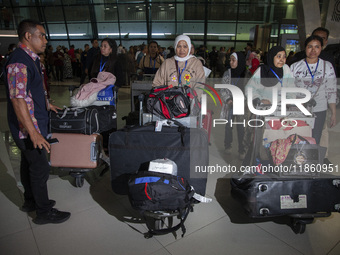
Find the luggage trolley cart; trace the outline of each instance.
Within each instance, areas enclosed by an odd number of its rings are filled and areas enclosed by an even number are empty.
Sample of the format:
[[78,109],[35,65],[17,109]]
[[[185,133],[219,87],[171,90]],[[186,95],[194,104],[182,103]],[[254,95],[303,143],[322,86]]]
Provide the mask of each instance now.
[[108,168],[109,164],[109,159],[106,155],[103,147],[107,146],[109,134],[117,129],[117,123],[116,100],[117,94],[114,89],[114,85],[109,85],[98,93],[97,99],[92,105],[85,107],[64,107],[63,111],[58,113],[50,112],[50,130],[51,138],[55,138],[59,141],[55,144],[51,144],[50,163],[52,167],[56,167],[63,171],[68,171],[71,176],[75,178],[75,187],[82,187],[84,183],[84,179],[87,172],[102,168],[100,176],[102,176]]
[[[254,218],[266,218],[282,216],[288,216],[290,219],[290,226],[295,234],[301,234],[305,232],[307,224],[313,223],[314,219],[320,217],[327,217],[331,215],[331,212],[340,212],[340,178],[331,175],[315,176],[304,174],[300,176],[292,174],[281,175],[271,172],[264,173],[260,171],[260,167],[264,165],[274,165],[270,157],[270,153],[263,143],[263,129],[267,126],[263,126],[254,128],[252,143],[248,151],[247,156],[243,162],[243,166],[257,166],[256,171],[243,173],[231,179],[232,191],[233,196],[241,202],[249,217]],[[289,117],[298,116],[295,118],[301,118],[313,128],[314,122],[314,117],[299,117],[298,113],[293,111],[287,111]],[[274,118],[278,118],[279,114],[275,114],[266,118],[257,116],[255,118],[263,121]],[[271,106],[261,106],[257,109],[267,109]]]
[[[192,136],[197,148],[202,148],[203,152],[200,150],[195,150],[195,155],[199,165],[208,165],[209,160],[208,145],[208,136],[206,131],[198,127],[198,116],[179,119],[178,121],[168,120],[167,125],[162,126],[162,131],[155,132],[155,122],[162,119],[154,115],[143,112],[144,94],[138,94],[139,106],[139,124],[132,127],[127,127],[112,134],[110,137],[111,182],[114,192],[123,195],[128,195],[128,180],[132,174],[136,174],[138,170],[146,170],[145,163],[155,159],[166,158],[173,160],[179,165],[179,169],[190,169],[190,162],[182,159],[190,155],[190,136]],[[178,210],[168,210],[144,211],[142,215],[149,230],[143,237],[150,238],[154,235],[160,235],[174,232],[181,228],[184,235],[185,231],[184,222],[189,213],[193,211],[193,207],[196,201],[192,201],[191,206],[184,211]],[[186,178],[197,192],[203,196],[205,193],[207,178],[207,174],[194,178],[190,179],[190,170],[180,170],[179,176]],[[179,219],[180,223],[174,225],[174,221],[178,221]],[[142,149],[152,147],[150,150]],[[124,155],[130,155],[129,159]],[[180,156],[177,150],[181,151]],[[131,162],[131,157],[135,159]],[[168,148],[165,152],[164,148]]]

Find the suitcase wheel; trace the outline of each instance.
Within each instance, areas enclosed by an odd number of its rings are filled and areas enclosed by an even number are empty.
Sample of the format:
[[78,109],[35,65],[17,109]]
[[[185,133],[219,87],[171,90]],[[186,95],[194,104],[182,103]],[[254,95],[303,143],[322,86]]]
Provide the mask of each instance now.
[[76,172],[70,172],[70,175],[75,178],[75,186],[79,188],[83,186],[84,182],[84,175],[85,175],[84,173]]
[[298,221],[294,221],[294,222],[291,227],[295,234],[302,234],[304,233],[306,228],[306,224],[303,223]]
[[295,234],[303,234],[305,232],[306,228],[306,224],[309,224],[313,222],[314,220],[314,218],[299,219],[295,218],[291,218],[291,227]]

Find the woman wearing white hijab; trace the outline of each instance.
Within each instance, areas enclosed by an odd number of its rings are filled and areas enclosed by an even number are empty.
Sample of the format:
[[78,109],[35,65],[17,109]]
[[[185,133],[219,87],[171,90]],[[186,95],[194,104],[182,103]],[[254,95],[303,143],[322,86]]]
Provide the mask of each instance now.
[[187,85],[196,90],[199,97],[202,93],[202,89],[197,89],[198,87],[202,87],[204,86],[195,82],[205,82],[205,75],[202,63],[194,56],[190,54],[191,45],[191,41],[189,37],[185,35],[180,35],[176,37],[174,45],[176,54],[174,57],[165,60],[165,62],[161,65],[156,74],[153,81],[153,85],[154,87],[166,85],[171,86],[179,86],[180,84],[183,86]]

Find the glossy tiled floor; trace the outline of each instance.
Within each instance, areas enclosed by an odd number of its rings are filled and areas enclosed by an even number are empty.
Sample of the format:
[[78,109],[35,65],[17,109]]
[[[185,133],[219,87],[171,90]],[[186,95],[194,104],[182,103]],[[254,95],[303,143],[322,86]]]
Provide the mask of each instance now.
[[[183,239],[179,230],[176,237],[171,234],[145,239],[143,235],[147,228],[138,215],[131,207],[127,197],[114,194],[111,189],[109,171],[101,177],[99,172],[88,173],[83,188],[75,188],[73,179],[67,174],[56,170],[52,170],[48,185],[50,198],[57,201],[56,208],[72,212],[71,218],[65,223],[53,225],[51,224],[39,226],[32,223],[33,214],[27,214],[18,210],[23,202],[22,190],[18,176],[19,154],[9,135],[6,119],[6,105],[4,86],[0,84],[0,160],[0,254],[9,255],[28,255],[79,254],[83,255],[102,254],[152,254],[157,255],[200,254],[280,254],[333,255],[340,254],[340,214],[334,212],[330,217],[316,219],[313,224],[309,224],[304,234],[296,235],[287,224],[287,218],[277,219],[273,221],[252,221],[244,215],[238,203],[231,199],[229,182],[224,173],[215,173],[208,176],[207,195],[213,199],[212,203],[195,205],[194,212],[190,214],[186,222],[187,232]],[[230,157],[223,154],[223,128],[219,127],[213,130],[210,151],[210,161],[216,164],[224,165],[229,164],[236,165],[240,164],[235,151]],[[330,132],[330,146],[329,159],[336,164],[340,164],[340,124]],[[59,106],[70,104],[68,86],[54,85],[51,88],[51,96]],[[120,119],[130,111],[129,88],[120,89],[118,113],[119,127],[123,125]],[[219,116],[219,108],[213,105],[215,116]],[[71,83],[67,81],[63,85]]]

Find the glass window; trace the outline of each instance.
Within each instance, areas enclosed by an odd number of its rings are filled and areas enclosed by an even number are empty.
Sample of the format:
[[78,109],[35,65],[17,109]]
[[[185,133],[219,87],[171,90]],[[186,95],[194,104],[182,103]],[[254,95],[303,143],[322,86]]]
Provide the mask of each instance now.
[[133,21],[140,20],[146,22],[146,5],[144,4],[131,4],[127,5],[120,5],[118,6],[119,12],[119,16],[121,20],[126,20]]
[[147,35],[146,22],[140,22],[138,23],[120,23],[120,27],[122,35],[122,39],[124,36],[124,39],[132,39],[147,38]]
[[236,20],[237,18],[237,4],[227,4],[229,5],[221,4],[215,4],[208,7],[208,20]]
[[17,7],[18,6],[34,6],[36,5],[35,1],[31,0],[13,0],[11,1],[13,5],[13,6]]
[[11,8],[2,7],[0,13],[0,31],[1,29],[8,30],[15,30],[16,28],[16,26],[21,19],[25,19],[20,15],[20,11],[22,11],[18,8],[13,9]]
[[[129,3],[133,2],[134,3],[142,4],[146,1],[142,0],[137,1],[125,0],[118,0],[118,3]],[[101,1],[99,0],[94,0],[97,1]],[[100,0],[102,1],[104,0]]]
[[245,4],[240,4],[239,9],[239,13],[238,17],[239,21],[264,21],[266,16],[267,5],[246,4]]
[[85,5],[81,6],[76,6],[78,7],[72,6],[66,6],[64,7],[65,15],[67,22],[72,22],[77,21],[75,22],[85,21],[89,21],[90,17],[89,9],[88,5]]
[[298,33],[298,29],[297,25],[293,24],[281,24],[281,27],[280,34],[296,34]]
[[69,37],[72,39],[91,39],[93,35],[92,34],[92,27],[90,22],[84,22],[82,23],[74,23],[72,24],[68,23],[67,26],[69,34]]
[[51,24],[48,24],[48,27],[50,35],[50,39],[57,40],[63,39],[67,39],[67,36],[65,24],[56,24],[58,23],[53,24],[49,23]]
[[159,23],[152,23],[152,38],[156,40],[159,39],[175,39],[176,35],[176,26],[175,22],[163,23],[165,22],[161,22]]
[[[158,3],[163,4],[167,4],[171,3],[169,4],[176,2],[173,0],[159,0],[161,1],[157,1],[157,5]],[[154,0],[153,2],[155,2]],[[177,2],[179,2],[178,0]]]
[[96,5],[95,7],[94,5],[97,22],[98,22],[117,21],[118,19],[117,6],[115,5],[105,4],[107,5]]
[[59,0],[41,0],[42,5],[60,5],[61,3],[61,1]]
[[6,7],[10,8],[11,7],[10,0],[1,0],[0,3],[0,5],[3,7],[1,8]]
[[181,34],[185,34],[189,36],[192,40],[202,40],[204,37],[204,22],[194,22],[196,23],[191,22],[188,22],[184,23],[178,23],[177,26],[177,35]]
[[10,8],[2,7],[0,13],[0,30],[2,29],[7,30],[11,29],[12,30],[16,30],[17,26],[20,22],[21,21],[25,19],[37,19],[38,15],[37,13],[37,9],[35,7],[15,8]]
[[151,8],[151,12],[152,20],[174,20],[175,18],[175,4],[160,4],[156,3],[158,4],[152,4]]
[[62,8],[58,6],[54,6],[52,7],[46,7],[42,8],[44,13],[45,13],[46,20],[48,23],[63,22],[64,22],[64,18],[62,10]]
[[[97,23],[98,33],[98,38],[102,39],[107,37],[112,38],[119,38],[119,36],[118,23],[114,23],[110,22],[111,23]],[[122,34],[122,36],[126,35],[127,34]]]
[[277,21],[278,22],[282,20],[280,19],[286,18],[286,16],[287,6],[285,5],[276,5],[275,4],[274,9],[273,21]]
[[237,31],[236,40],[242,40],[247,41],[255,39],[253,37],[256,25],[257,24],[251,23],[238,23],[237,27]]
[[222,22],[216,23],[209,22],[208,25],[207,39],[210,40],[235,40],[236,32],[236,23],[232,22],[233,23],[220,23]]
[[185,3],[185,8],[184,19],[187,20],[204,20],[205,14],[205,3],[199,3],[195,4],[187,3],[186,5]]
[[287,1],[285,0],[240,0],[241,3],[245,3],[260,4],[267,4],[271,1],[272,3],[276,1]]
[[[19,22],[25,19],[32,19],[36,20],[38,16],[37,9],[36,7],[25,7],[23,8],[17,8],[13,9],[14,11],[14,13],[11,13],[12,18],[14,17],[17,26]],[[12,23],[12,20],[11,21]]]
[[[87,0],[63,0],[62,2],[64,6],[69,5],[75,4],[76,5],[87,4],[90,2]],[[81,7],[83,6],[78,6],[75,8]],[[57,0],[58,2],[61,0]],[[54,2],[56,2],[55,0]]]
[[[237,0],[210,0],[209,3],[210,1],[210,5],[220,4],[223,3],[221,4],[229,3],[227,4],[235,2],[236,3],[239,1]],[[242,2],[241,0],[240,2]]]

